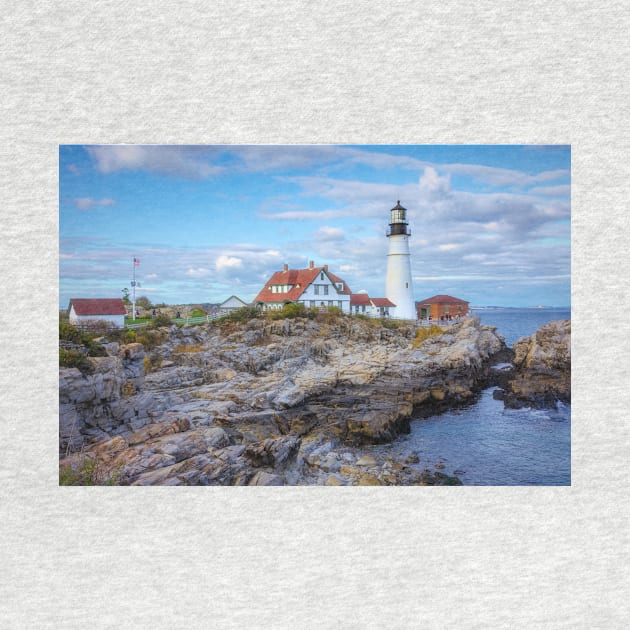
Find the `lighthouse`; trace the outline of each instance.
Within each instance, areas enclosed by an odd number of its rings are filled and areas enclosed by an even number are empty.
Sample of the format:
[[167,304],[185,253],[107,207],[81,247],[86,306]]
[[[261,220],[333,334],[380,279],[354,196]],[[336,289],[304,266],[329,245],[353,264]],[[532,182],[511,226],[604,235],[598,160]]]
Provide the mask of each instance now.
[[386,290],[386,297],[396,305],[392,316],[399,319],[415,320],[417,318],[413,293],[409,244],[410,232],[407,220],[407,211],[398,201],[396,206],[390,210],[390,223],[386,234],[389,240],[389,249],[387,263]]

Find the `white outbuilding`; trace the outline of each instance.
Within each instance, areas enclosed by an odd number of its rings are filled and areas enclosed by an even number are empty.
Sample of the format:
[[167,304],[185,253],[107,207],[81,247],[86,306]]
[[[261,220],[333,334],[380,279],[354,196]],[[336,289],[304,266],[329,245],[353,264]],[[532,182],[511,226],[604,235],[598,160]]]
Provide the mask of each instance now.
[[124,327],[124,319],[127,311],[123,301],[119,298],[90,299],[84,298],[72,298],[70,302],[68,311],[70,324],[79,325],[86,325],[90,322],[101,321],[111,322],[115,326],[120,328]]
[[221,314],[227,314],[234,311],[246,306],[250,305],[238,297],[232,294],[232,296],[219,305],[219,307]]

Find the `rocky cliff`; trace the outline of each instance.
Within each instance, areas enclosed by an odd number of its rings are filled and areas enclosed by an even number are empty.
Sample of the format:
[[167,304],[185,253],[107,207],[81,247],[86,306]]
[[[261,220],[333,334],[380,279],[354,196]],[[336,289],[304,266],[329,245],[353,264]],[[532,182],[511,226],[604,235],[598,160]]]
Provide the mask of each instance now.
[[571,320],[558,320],[541,326],[533,335],[519,339],[514,345],[514,368],[504,389],[497,397],[503,399],[506,406],[514,408],[527,406],[534,407],[545,407],[554,406],[558,401],[571,402]]
[[109,357],[91,359],[96,371],[84,377],[77,369],[60,369],[60,447],[64,465],[75,465],[87,456],[97,463],[104,476],[116,473],[120,484],[247,484],[254,485],[314,483],[345,484],[446,483],[454,481],[405,462],[380,461],[362,454],[359,446],[390,440],[406,430],[413,409],[428,413],[468,401],[487,380],[493,360],[506,347],[493,328],[481,326],[477,318],[469,318],[418,344],[414,326],[391,329],[355,318],[341,317],[322,321],[303,319],[270,321],[258,318],[245,323],[169,329],[168,341],[147,353],[139,344],[108,345]]

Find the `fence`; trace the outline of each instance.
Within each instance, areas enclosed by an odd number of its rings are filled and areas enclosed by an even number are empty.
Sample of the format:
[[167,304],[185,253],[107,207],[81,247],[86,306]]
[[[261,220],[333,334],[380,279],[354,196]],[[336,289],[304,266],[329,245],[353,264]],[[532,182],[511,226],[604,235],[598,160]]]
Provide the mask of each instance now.
[[[170,321],[173,323],[186,325],[191,324],[197,324],[210,322],[212,320],[220,316],[216,314],[210,314],[204,316],[180,318],[174,318]],[[149,320],[138,323],[126,323],[125,328],[132,330],[144,327],[150,324],[154,320]]]

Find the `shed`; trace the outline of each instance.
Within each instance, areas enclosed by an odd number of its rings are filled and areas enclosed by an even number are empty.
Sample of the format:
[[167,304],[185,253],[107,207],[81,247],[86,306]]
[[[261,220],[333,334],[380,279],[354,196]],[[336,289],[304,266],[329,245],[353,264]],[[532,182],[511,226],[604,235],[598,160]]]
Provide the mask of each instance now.
[[418,319],[422,319],[426,320],[430,318],[435,321],[439,321],[455,319],[466,316],[469,310],[469,302],[449,295],[439,294],[420,301],[416,302],[416,310]]
[[121,298],[104,298],[100,299],[74,298],[70,300],[68,311],[70,323],[77,325],[86,324],[87,322],[102,321],[112,322],[118,328],[124,327],[124,320],[127,310]]
[[219,307],[221,314],[227,314],[243,307],[248,306],[248,304],[235,295],[233,295],[219,305]]

